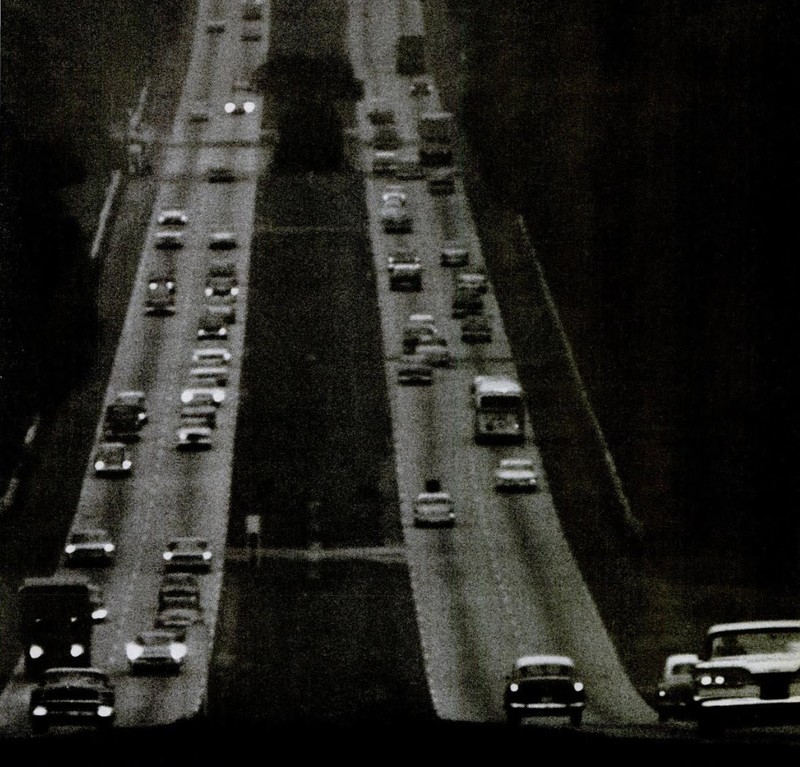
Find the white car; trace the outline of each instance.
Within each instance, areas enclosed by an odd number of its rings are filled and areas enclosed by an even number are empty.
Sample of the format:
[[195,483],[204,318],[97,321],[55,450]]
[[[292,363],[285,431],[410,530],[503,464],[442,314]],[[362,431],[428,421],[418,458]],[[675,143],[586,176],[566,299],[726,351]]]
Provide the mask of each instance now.
[[195,349],[192,355],[192,362],[204,365],[219,366],[227,364],[231,361],[232,356],[229,350],[221,347],[212,347],[208,348],[201,348]]
[[538,474],[535,469],[533,460],[526,458],[506,458],[501,460],[495,472],[495,486],[498,491],[535,491],[538,487]]
[[157,221],[159,225],[166,226],[183,226],[187,224],[188,218],[185,212],[179,209],[165,209],[160,212]]
[[414,526],[419,527],[452,527],[455,522],[454,504],[449,493],[442,491],[430,492],[426,491],[417,495],[413,508]]

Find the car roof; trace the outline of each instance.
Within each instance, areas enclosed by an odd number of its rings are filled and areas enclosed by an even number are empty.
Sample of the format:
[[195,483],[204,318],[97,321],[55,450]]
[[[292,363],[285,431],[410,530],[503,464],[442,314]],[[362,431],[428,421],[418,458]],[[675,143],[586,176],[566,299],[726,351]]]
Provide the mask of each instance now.
[[450,501],[451,497],[449,493],[444,491],[440,491],[436,492],[423,492],[418,494],[417,501],[430,501],[435,502]]
[[667,656],[665,663],[665,667],[670,668],[679,665],[691,663],[692,664],[699,662],[699,658],[697,654],[691,653],[679,653],[677,654],[672,654]]
[[517,670],[527,666],[548,664],[569,666],[574,668],[574,661],[569,656],[544,654],[542,655],[529,655],[520,657],[516,660],[514,665]]
[[501,468],[507,466],[511,467],[532,466],[533,464],[533,459],[529,458],[521,457],[519,458],[507,458],[501,459],[500,464]]
[[800,620],[782,619],[776,620],[759,620],[717,624],[711,626],[706,634],[710,634],[739,631],[756,631],[788,629],[800,630]]

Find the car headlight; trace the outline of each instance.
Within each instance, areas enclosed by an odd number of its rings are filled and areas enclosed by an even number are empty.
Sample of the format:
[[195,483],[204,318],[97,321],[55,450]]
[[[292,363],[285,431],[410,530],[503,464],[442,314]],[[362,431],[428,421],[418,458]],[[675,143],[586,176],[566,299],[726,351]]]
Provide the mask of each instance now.
[[181,396],[181,401],[185,404],[186,404],[192,401],[193,397],[193,393],[189,391],[184,391]]
[[232,287],[230,291],[230,295],[233,296],[237,296],[239,293],[239,288],[237,287]]
[[214,391],[213,396],[213,398],[215,402],[220,403],[224,400],[225,394],[224,396],[224,392],[218,391]]
[[69,544],[65,546],[65,553],[67,554],[71,554],[75,552],[77,547],[73,544]]
[[224,109],[226,113],[231,114],[235,111],[236,107],[234,102],[227,102],[224,107]]
[[662,698],[666,696],[666,691],[662,689],[659,689],[657,693],[658,697]]
[[36,706],[32,709],[31,714],[36,717],[42,717],[47,715],[48,711],[45,706],[40,704]]
[[122,468],[123,470],[127,470],[131,468],[132,464],[133,463],[129,460],[127,459],[122,461]]
[[126,656],[130,661],[134,661],[138,659],[143,653],[143,647],[139,644],[135,642],[129,642],[126,646]]
[[212,296],[214,291],[212,287],[206,287],[205,290],[205,295],[208,297]]
[[166,551],[163,553],[163,557],[165,561],[169,561],[172,559],[173,555],[174,554],[170,551]]
[[182,660],[186,656],[187,652],[187,646],[183,643],[175,642],[170,645],[170,655],[174,661],[178,661]]
[[77,658],[81,656],[85,653],[85,647],[78,643],[73,643],[70,648],[70,657]]
[[254,111],[256,106],[254,102],[250,101],[245,101],[247,102],[244,102],[243,106],[245,113],[249,114],[253,112]]
[[103,545],[103,549],[105,553],[112,553],[115,549],[115,545],[109,542]]
[[223,328],[220,329],[219,334],[221,336],[227,336],[227,329],[223,327]]
[[105,465],[104,461],[100,460],[99,460],[95,462],[95,469],[96,471],[100,471],[104,469]]
[[520,689],[518,683],[514,682],[509,685],[509,690],[512,692],[516,692]]
[[207,561],[211,559],[212,555],[211,551],[203,551],[202,556],[203,560]]
[[158,287],[158,283],[156,282],[150,282],[149,284],[149,288],[152,290],[154,290]]
[[112,706],[106,705],[99,705],[97,709],[97,713],[98,717],[104,718],[108,718],[113,716],[114,710]]
[[585,685],[581,682],[575,682],[573,685],[575,692],[579,692],[583,691]]
[[29,647],[28,653],[30,658],[35,659],[42,657],[44,653],[44,649],[40,646],[34,644]]
[[107,617],[108,613],[107,609],[103,607],[93,609],[92,616],[93,620],[103,620]]

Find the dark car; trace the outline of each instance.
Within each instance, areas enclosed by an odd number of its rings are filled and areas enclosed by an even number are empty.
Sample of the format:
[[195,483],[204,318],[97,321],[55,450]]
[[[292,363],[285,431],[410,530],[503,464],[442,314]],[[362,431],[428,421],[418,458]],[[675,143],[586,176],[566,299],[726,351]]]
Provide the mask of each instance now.
[[211,183],[228,183],[236,181],[236,174],[232,169],[226,166],[213,166],[207,170],[206,176],[206,180]]
[[493,332],[491,321],[486,315],[470,315],[463,319],[461,326],[461,339],[464,343],[475,344],[488,343],[492,342]]
[[461,319],[470,315],[482,314],[484,307],[484,300],[480,290],[473,287],[458,285],[455,290],[452,301],[452,317],[455,319]]
[[116,713],[115,704],[115,691],[107,673],[95,668],[54,667],[45,671],[31,693],[29,705],[29,714],[32,730],[36,733],[45,733],[51,725],[90,725],[108,728],[113,725]]
[[570,657],[558,655],[530,655],[517,658],[507,679],[504,694],[504,707],[508,723],[519,726],[525,718],[558,716],[567,717],[575,727],[581,724],[586,699],[584,685],[576,677],[574,663]]
[[665,722],[672,718],[680,719],[689,718],[691,714],[694,690],[694,684],[693,671],[700,658],[695,654],[672,654],[667,657],[662,671],[662,675],[657,687],[655,704],[660,722]]
[[163,576],[158,595],[158,602],[159,610],[171,607],[176,607],[199,610],[200,606],[200,588],[198,579],[195,575],[186,573],[168,573]]
[[195,607],[173,607],[163,607],[158,611],[153,625],[157,628],[170,629],[182,629],[184,630],[201,621],[201,614],[199,608]]

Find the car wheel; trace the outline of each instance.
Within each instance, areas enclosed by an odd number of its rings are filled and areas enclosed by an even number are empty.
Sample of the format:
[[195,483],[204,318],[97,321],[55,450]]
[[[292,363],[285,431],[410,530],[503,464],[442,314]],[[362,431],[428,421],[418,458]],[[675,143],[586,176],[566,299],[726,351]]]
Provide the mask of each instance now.
[[701,713],[698,717],[697,722],[697,732],[703,737],[718,737],[724,734],[725,726],[723,721],[717,716],[710,715]]
[[36,718],[32,721],[31,726],[32,732],[35,734],[45,734],[48,730],[48,722],[45,720]]
[[658,721],[661,723],[665,723],[669,721],[670,717],[668,712],[664,710],[660,710],[658,713]]
[[570,716],[570,721],[573,726],[577,727],[581,725],[583,712],[582,711],[572,712]]
[[522,718],[518,713],[509,712],[507,715],[507,722],[509,726],[515,727],[519,727],[522,723]]

